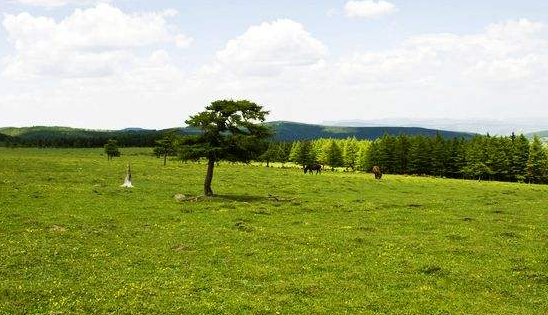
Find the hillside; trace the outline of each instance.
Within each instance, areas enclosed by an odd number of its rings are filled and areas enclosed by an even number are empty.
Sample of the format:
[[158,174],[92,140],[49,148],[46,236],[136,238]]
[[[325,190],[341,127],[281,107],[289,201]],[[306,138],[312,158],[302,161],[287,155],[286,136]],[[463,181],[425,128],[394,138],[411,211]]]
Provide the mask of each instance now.
[[10,142],[26,146],[57,147],[95,147],[102,146],[109,139],[115,139],[125,146],[152,146],[157,139],[166,131],[148,130],[121,130],[117,131],[101,130],[94,130],[64,127],[52,127],[36,126],[32,127],[15,128],[15,127],[0,128],[0,133],[11,137]]
[[[54,127],[37,126],[20,128],[12,127],[0,128],[0,142],[9,142],[27,146],[56,147],[96,147],[101,146],[109,139],[115,139],[123,146],[153,146],[156,140],[168,131],[173,129],[156,130],[135,128],[128,128],[120,130],[97,130],[63,127]],[[271,127],[275,135],[274,140],[279,141],[310,140],[320,138],[340,138],[355,137],[359,139],[375,139],[387,134],[396,136],[400,134],[434,136],[439,133],[446,138],[462,137],[467,138],[472,137],[472,133],[455,132],[413,127],[335,127],[289,122],[270,122],[266,124]],[[180,134],[196,134],[200,132],[193,128],[178,128]]]
[[321,138],[339,138],[355,137],[359,139],[375,139],[381,137],[385,134],[389,134],[395,136],[402,134],[415,135],[434,136],[438,133],[445,138],[469,138],[473,136],[473,133],[458,132],[430,129],[415,127],[349,127],[327,126],[288,122],[271,122],[267,124],[275,131],[277,140],[282,141],[307,140]]
[[548,143],[548,130],[543,130],[545,131],[540,131],[526,134],[526,138],[527,136],[530,140],[531,139],[536,135],[538,135],[541,139],[544,142]]

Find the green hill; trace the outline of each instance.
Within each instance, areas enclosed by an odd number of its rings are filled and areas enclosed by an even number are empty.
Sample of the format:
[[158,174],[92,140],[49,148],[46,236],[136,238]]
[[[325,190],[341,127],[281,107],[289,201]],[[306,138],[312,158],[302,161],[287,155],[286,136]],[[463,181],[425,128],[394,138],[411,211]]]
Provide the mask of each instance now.
[[530,140],[531,139],[536,135],[538,135],[541,139],[544,142],[548,143],[548,130],[543,130],[545,131],[540,131],[526,134],[526,138],[527,136]]
[[355,137],[359,139],[374,139],[382,137],[385,133],[395,136],[402,134],[411,135],[415,135],[434,136],[438,133],[445,138],[469,138],[473,136],[473,133],[469,133],[448,131],[413,127],[338,127],[317,125],[280,121],[267,123],[276,133],[276,139],[282,141],[307,140],[321,138],[339,138]]
[[[136,146],[140,147],[153,146],[157,140],[168,131],[173,129],[156,130],[135,128],[128,128],[120,130],[97,130],[63,127],[34,126],[21,128],[9,127],[0,128],[0,144],[10,143],[25,146],[54,147],[98,147],[104,145],[108,139],[115,139],[123,146]],[[359,139],[375,139],[387,134],[396,136],[401,134],[414,135],[434,136],[439,133],[446,138],[462,137],[469,138],[474,134],[412,127],[334,127],[281,121],[267,123],[275,133],[274,140],[279,141],[310,140],[320,138],[340,138],[355,137]],[[198,134],[199,130],[187,127],[178,129],[180,134]]]
[[0,133],[10,137],[9,142],[25,146],[56,147],[96,147],[104,145],[108,139],[115,139],[124,146],[152,146],[157,139],[163,135],[166,131],[150,130],[122,130],[118,131],[100,130],[94,130],[64,127],[52,127],[37,126],[33,127],[28,127],[18,128],[12,127],[0,128]]

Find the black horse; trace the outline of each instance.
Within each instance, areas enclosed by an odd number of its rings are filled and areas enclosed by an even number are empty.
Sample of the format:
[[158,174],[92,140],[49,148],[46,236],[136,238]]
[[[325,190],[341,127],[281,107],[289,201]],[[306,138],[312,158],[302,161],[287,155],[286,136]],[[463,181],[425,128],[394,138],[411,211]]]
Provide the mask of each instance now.
[[304,173],[310,172],[312,174],[315,170],[316,174],[317,174],[321,173],[322,169],[322,165],[317,163],[312,163],[314,164],[306,165],[304,168]]

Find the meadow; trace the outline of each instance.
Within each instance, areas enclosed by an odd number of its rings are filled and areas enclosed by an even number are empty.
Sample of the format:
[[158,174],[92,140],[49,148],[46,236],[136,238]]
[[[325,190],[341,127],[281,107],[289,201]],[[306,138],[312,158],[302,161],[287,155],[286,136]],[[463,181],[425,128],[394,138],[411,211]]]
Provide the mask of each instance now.
[[[352,313],[375,314],[542,314],[548,312],[548,186],[523,184],[387,175],[380,181],[365,173],[325,172],[321,175],[304,175],[301,170],[223,163],[216,168],[213,186],[216,197],[184,202],[174,200],[175,193],[194,197],[203,191],[205,164],[170,161],[166,167],[146,149],[122,149],[122,157],[109,162],[100,149],[0,149],[0,314],[177,314],[192,313],[329,314]],[[132,163],[135,189],[121,189],[128,160]]]

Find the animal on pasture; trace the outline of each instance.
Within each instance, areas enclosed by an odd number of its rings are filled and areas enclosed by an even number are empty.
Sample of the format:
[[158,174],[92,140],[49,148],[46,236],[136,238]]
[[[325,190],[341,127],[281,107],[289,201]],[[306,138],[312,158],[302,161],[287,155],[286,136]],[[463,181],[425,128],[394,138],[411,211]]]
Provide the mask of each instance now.
[[317,163],[313,163],[313,164],[306,165],[304,168],[304,173],[310,172],[312,174],[315,170],[316,174],[317,174],[321,173],[322,169],[322,165]]
[[372,169],[373,174],[374,172],[375,178],[375,179],[380,180],[382,178],[382,174],[383,175],[381,170],[379,166],[374,166]]

